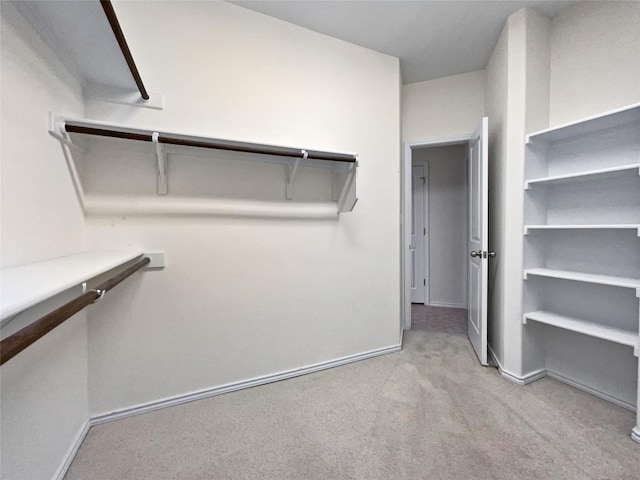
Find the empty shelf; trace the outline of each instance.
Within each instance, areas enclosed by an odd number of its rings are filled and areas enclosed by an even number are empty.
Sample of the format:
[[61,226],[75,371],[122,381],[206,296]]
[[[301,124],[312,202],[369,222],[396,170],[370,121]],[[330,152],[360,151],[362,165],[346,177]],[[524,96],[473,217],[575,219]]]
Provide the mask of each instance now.
[[633,347],[638,347],[639,343],[639,337],[638,333],[613,327],[606,326],[572,317],[544,311],[537,311],[528,313],[523,316],[523,323],[526,324],[528,320],[550,325],[567,330]]
[[144,253],[140,250],[121,252],[87,252],[26,265],[2,269],[0,287],[1,301],[0,318],[4,320],[64,291],[136,258]]
[[530,230],[582,230],[597,229],[620,230],[634,230],[638,231],[638,235],[640,235],[640,224],[592,224],[570,225],[563,224],[561,225],[544,225],[541,224],[537,225],[524,225],[524,234],[528,235]]
[[581,120],[540,131],[527,135],[526,140],[527,143],[536,142],[549,143],[571,139],[578,136],[601,132],[610,129],[614,129],[627,124],[640,120],[640,104],[633,104],[618,109]]
[[525,281],[529,275],[563,279],[597,284],[629,288],[640,288],[640,279],[634,278],[585,273],[562,270],[543,268],[525,269],[524,274]]
[[550,176],[533,179],[525,181],[525,189],[529,189],[531,186],[540,185],[552,185],[566,183],[574,181],[582,181],[611,178],[627,175],[631,173],[635,170],[636,174],[640,173],[640,164],[628,165],[599,169],[568,174]]

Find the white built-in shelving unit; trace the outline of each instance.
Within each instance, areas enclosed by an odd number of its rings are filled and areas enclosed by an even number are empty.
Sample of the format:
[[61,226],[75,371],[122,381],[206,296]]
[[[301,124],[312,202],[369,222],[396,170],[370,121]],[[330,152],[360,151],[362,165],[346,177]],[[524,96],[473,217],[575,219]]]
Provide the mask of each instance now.
[[[597,347],[606,350],[606,345],[628,346],[628,355],[639,356],[640,236],[640,105],[636,104],[577,122],[531,134],[526,139],[524,230],[524,302],[523,323],[538,346],[546,364],[554,353],[546,348],[550,337],[562,334],[563,341],[581,346],[581,340],[573,335],[590,337],[606,341]],[[567,379],[605,397],[615,398],[616,394],[599,385],[596,373],[590,372],[595,385],[585,385],[584,380]],[[636,371],[620,372],[619,376],[633,382],[639,383]],[[640,442],[640,414],[631,437]],[[632,399],[620,399],[621,404],[637,404],[638,394]],[[612,359],[620,352],[619,347],[612,346]],[[584,360],[590,352],[578,352]],[[567,356],[564,352],[558,355],[566,362]],[[580,358],[576,358],[576,372],[579,368]]]

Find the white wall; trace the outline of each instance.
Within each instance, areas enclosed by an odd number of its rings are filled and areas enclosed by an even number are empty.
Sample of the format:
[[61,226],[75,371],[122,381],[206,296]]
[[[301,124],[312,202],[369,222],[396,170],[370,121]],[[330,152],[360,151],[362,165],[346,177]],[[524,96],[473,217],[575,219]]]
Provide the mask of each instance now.
[[[524,163],[524,137],[530,130],[545,127],[548,109],[548,42],[549,20],[529,9],[522,9],[509,17],[487,67],[488,88],[486,109],[489,120],[490,141],[489,146],[490,165],[489,169],[490,199],[490,249],[496,251],[497,256],[494,262],[490,262],[490,282],[489,345],[506,371],[518,377],[524,374],[523,361],[525,349],[523,345],[522,314],[522,264],[523,248],[522,231]],[[535,351],[529,355],[536,358]]]
[[484,116],[485,100],[485,70],[404,85],[402,89],[402,137],[404,142],[417,142],[458,138],[471,135],[478,125],[480,120]]
[[640,3],[631,1],[603,1],[599,2],[581,2],[563,12],[553,19],[551,31],[550,127],[577,120],[640,101]]
[[[2,27],[1,50],[1,137],[1,261],[3,268],[79,252],[85,249],[84,222],[74,192],[59,143],[47,134],[48,110],[79,116],[83,114],[81,87],[21,17],[9,2],[1,2]],[[43,479],[52,477],[88,417],[87,370],[87,337],[86,314],[80,313],[2,366],[0,374],[1,391],[0,410],[2,457],[0,465],[0,477],[8,479]]]
[[[115,247],[133,244],[167,253],[167,269],[143,275],[106,301],[104,308],[91,317],[89,328],[89,367],[91,412],[99,413],[395,345],[399,343],[399,143],[399,60],[340,41],[223,2],[170,3],[120,2],[114,4],[148,90],[165,94],[165,111],[137,110],[122,106],[88,103],[88,117],[217,137],[359,153],[358,202],[354,212],[326,221],[225,217],[89,217],[89,237],[92,244]],[[204,162],[170,162],[169,194],[188,196],[188,184],[178,180],[186,176],[216,179],[218,170]],[[274,167],[277,173],[263,177],[264,189],[279,188],[284,203],[284,167]],[[130,196],[147,187],[117,171],[106,172],[103,187],[121,178],[131,186]],[[239,189],[256,174],[248,171],[233,178]],[[215,198],[222,192],[204,188],[197,193]],[[156,182],[152,169],[147,184]]]
[[500,36],[486,67],[487,85],[486,91],[485,114],[488,118],[489,144],[488,148],[489,164],[489,249],[498,253],[489,263],[488,316],[488,345],[500,362],[504,357],[504,291],[505,279],[502,265],[504,248],[505,195],[506,131],[508,64],[507,60],[508,34],[508,22]]
[[[550,19],[533,11],[528,10],[525,17],[525,62],[524,66],[525,84],[524,100],[525,104],[524,133],[528,134],[548,127],[550,86],[550,35],[551,23]],[[524,328],[522,334],[522,356],[520,372],[524,375],[538,371],[544,368],[544,345],[539,343],[529,329]],[[518,279],[518,292],[513,298],[517,299],[518,304],[512,304],[512,315],[519,319],[524,314],[523,307],[523,288],[521,271],[523,267],[524,245],[521,232],[514,233],[514,245],[518,246],[519,264],[517,273],[512,274]],[[524,193],[520,188],[517,216],[518,222],[524,223]],[[521,187],[524,176],[524,142],[519,138],[515,138],[517,142],[522,142],[521,159],[522,163],[517,174],[517,178]],[[519,184],[514,180],[514,186]]]
[[467,162],[466,145],[453,145],[451,146],[413,149],[413,162],[418,164],[423,163],[428,165],[428,180],[429,260],[429,301],[430,305],[467,308],[467,278],[468,250],[467,246],[468,204]]

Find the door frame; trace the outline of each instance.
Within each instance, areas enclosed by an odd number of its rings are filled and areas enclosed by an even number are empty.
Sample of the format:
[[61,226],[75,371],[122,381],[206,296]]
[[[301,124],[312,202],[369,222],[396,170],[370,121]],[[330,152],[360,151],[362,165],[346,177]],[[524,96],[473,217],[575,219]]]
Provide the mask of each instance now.
[[412,190],[411,186],[412,176],[412,153],[414,149],[462,144],[468,144],[473,134],[466,136],[437,140],[430,140],[419,142],[403,142],[403,153],[401,165],[401,191],[402,195],[401,208],[401,248],[400,269],[402,273],[401,278],[401,329],[408,330],[411,328],[411,323],[410,260],[409,249],[411,238],[411,213]]

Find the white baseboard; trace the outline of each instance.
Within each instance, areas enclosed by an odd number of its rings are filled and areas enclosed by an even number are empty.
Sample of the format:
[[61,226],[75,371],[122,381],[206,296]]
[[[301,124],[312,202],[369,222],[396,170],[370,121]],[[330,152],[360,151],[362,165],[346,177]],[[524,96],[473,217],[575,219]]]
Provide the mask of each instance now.
[[440,307],[452,308],[465,309],[467,308],[467,306],[462,304],[458,304],[439,302],[434,302],[432,301],[428,303],[429,306]]
[[[545,369],[541,369],[528,374],[524,376],[518,376],[505,370],[497,356],[490,346],[488,346],[488,354],[497,366],[500,374],[505,378],[519,385],[525,385],[531,383],[547,376],[561,382],[610,402],[614,404],[635,412],[637,409],[636,405],[627,402],[573,380],[561,374]],[[632,438],[640,443],[640,427],[636,427],[632,433]]]
[[552,378],[561,382],[569,385],[603,399],[621,407],[625,408],[631,411],[636,411],[636,406],[623,400],[614,397],[606,393],[600,391],[592,387],[587,386],[558,373],[548,370],[547,371],[547,375]]
[[84,440],[91,426],[90,420],[86,421],[75,437],[70,447],[65,455],[61,464],[58,468],[53,477],[53,480],[63,480],[71,464]]
[[180,395],[98,415],[92,417],[89,421],[91,426],[129,417],[214,396],[296,377],[340,366],[386,354],[401,351],[401,344],[350,356],[301,368],[264,376]]
[[545,377],[547,373],[546,369],[540,369],[523,376],[520,376],[505,370],[500,361],[495,353],[492,349],[490,345],[488,345],[488,353],[491,358],[496,365],[501,376],[510,381],[519,385],[526,385]]
[[506,379],[520,385],[527,385],[543,378],[547,375],[547,371],[544,369],[537,370],[526,375],[522,376],[517,375],[511,372],[505,370],[499,367],[499,371],[502,376]]
[[636,426],[632,431],[631,436],[632,440],[636,441],[636,442],[640,443],[640,426]]

